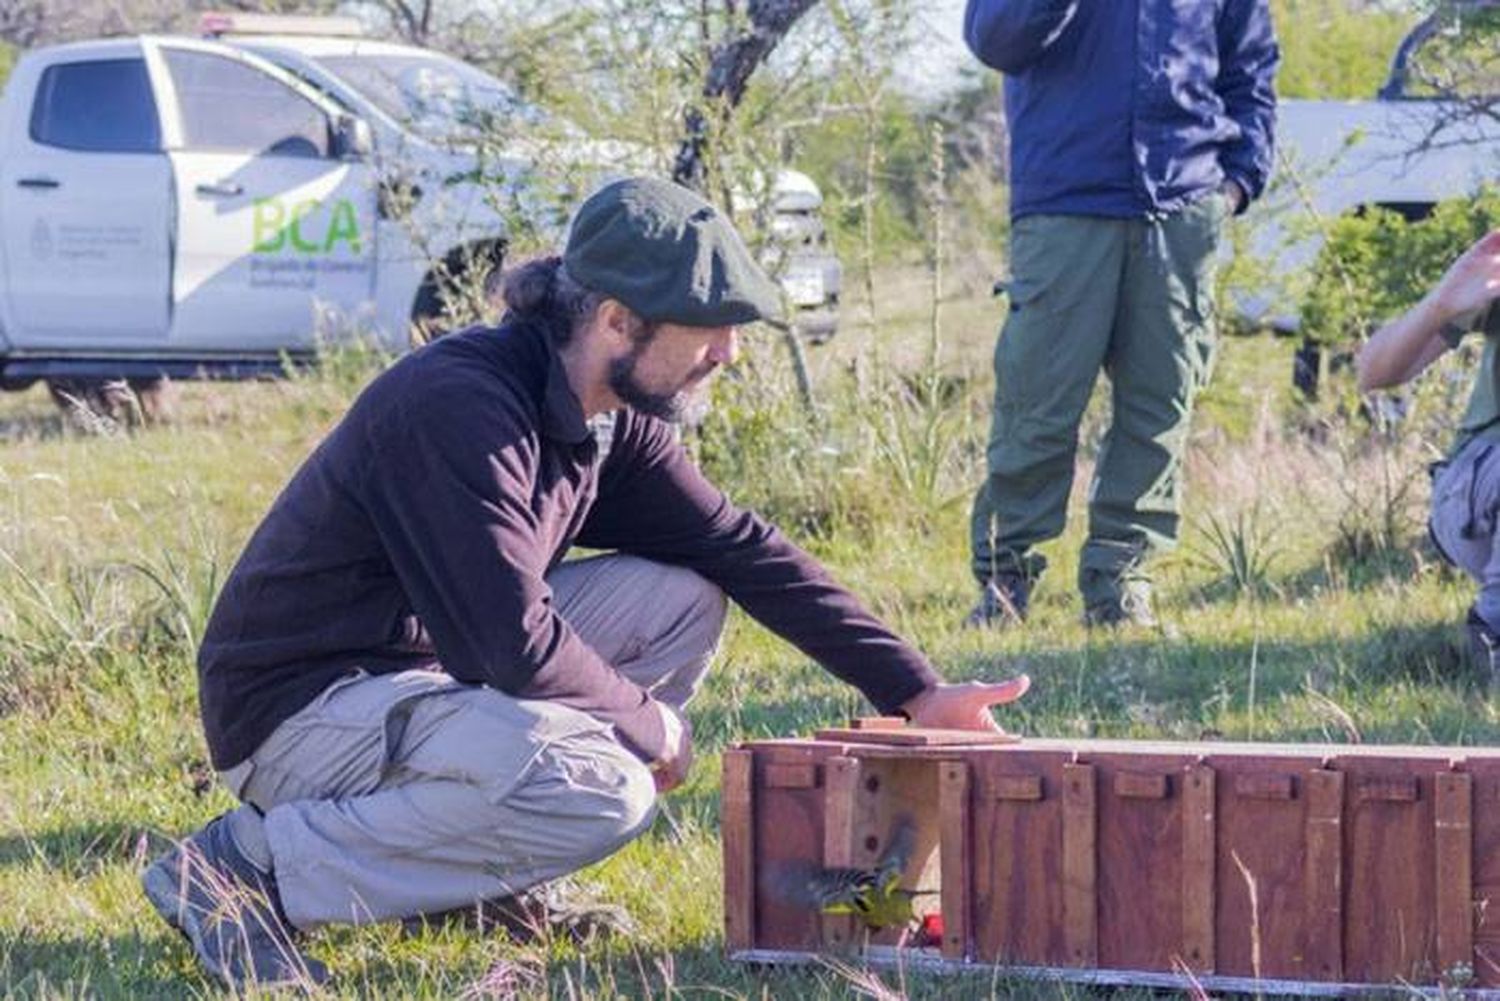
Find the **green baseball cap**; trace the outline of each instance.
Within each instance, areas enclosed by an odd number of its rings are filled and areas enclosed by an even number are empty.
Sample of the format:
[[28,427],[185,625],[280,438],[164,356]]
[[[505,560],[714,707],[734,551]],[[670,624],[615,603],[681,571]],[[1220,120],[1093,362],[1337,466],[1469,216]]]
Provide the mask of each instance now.
[[645,320],[699,327],[731,326],[776,317],[781,311],[780,291],[754,259],[728,219],[712,205],[687,188],[648,176],[614,181],[595,192],[580,206],[571,224],[563,257],[569,275],[584,286],[619,300]]

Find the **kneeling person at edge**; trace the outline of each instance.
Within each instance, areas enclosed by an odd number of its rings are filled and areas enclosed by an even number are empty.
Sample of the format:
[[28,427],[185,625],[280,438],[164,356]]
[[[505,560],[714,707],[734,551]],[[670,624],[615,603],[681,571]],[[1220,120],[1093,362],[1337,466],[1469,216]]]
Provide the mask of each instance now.
[[[323,979],[327,971],[296,949],[296,933],[325,924],[405,919],[516,896],[613,853],[648,827],[657,796],[684,781],[691,761],[691,730],[683,714],[717,647],[728,598],[886,711],[928,726],[995,729],[988,707],[1020,697],[1028,682],[945,684],[922,656],[873,617],[816,562],[753,512],[736,508],[688,459],[668,423],[737,348],[737,326],[774,314],[779,296],[725,218],[696,195],[666,182],[631,178],[600,189],[577,212],[562,256],[526,264],[509,278],[501,325],[453,334],[408,355],[374,380],[287,485],[250,541],[220,595],[199,653],[200,703],[212,763],[242,804],[191,835],[146,869],[143,888],[154,907],[188,938],[200,963],[230,985]],[[611,554],[562,563],[574,543]]]
[[1414,307],[1376,332],[1360,352],[1356,363],[1361,392],[1400,385],[1412,380],[1471,331],[1484,336],[1483,356],[1475,375],[1469,403],[1448,458],[1434,466],[1429,530],[1442,556],[1477,580],[1481,590],[1466,616],[1471,652],[1493,689],[1500,684],[1500,526],[1496,526],[1500,502],[1500,304],[1500,230],[1481,238],[1453,263],[1433,289]]

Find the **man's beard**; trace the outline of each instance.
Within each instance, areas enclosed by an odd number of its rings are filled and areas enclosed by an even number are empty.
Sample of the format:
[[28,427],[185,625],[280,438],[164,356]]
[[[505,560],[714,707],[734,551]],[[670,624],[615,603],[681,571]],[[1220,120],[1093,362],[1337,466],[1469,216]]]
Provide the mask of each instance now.
[[635,374],[638,359],[645,346],[642,342],[629,353],[612,361],[608,373],[608,387],[623,402],[637,412],[676,423],[695,416],[700,417],[704,404],[701,393],[693,392],[716,366],[711,364],[693,377],[689,378],[684,386],[671,392],[654,392],[641,385]]

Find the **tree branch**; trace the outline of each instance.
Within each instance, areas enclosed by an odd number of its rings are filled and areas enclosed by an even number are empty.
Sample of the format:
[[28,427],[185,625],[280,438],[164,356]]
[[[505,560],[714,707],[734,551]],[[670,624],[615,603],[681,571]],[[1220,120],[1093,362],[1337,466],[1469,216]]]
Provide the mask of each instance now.
[[[818,0],[750,0],[746,7],[747,26],[737,32],[731,31],[712,48],[703,86],[701,105],[690,106],[685,113],[685,133],[674,164],[673,177],[677,182],[701,191],[706,187],[706,157],[715,130],[724,126],[743,97],[750,78],[796,22],[815,4]],[[709,113],[717,119],[711,123]]]

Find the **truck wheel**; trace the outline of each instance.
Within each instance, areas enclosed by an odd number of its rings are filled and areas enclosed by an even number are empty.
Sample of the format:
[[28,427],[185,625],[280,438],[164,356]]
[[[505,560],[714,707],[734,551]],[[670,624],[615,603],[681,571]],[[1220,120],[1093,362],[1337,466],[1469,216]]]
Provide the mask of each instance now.
[[164,377],[130,379],[118,378],[111,379],[85,378],[47,380],[49,392],[72,426],[86,433],[97,434],[113,433],[121,428],[136,428],[165,421],[170,417],[171,382]]
[[141,414],[146,424],[155,425],[169,422],[173,415],[173,404],[177,394],[175,384],[165,376],[160,377],[132,379],[127,380],[130,389],[135,395]]
[[453,253],[425,276],[414,301],[411,317],[414,344],[422,344],[477,322],[492,322],[498,317],[501,304],[501,279],[503,268],[503,246],[494,245],[462,249]]
[[442,294],[435,276],[430,273],[420,286],[412,311],[411,323],[413,344],[420,345],[436,339],[448,332],[448,311],[445,307],[446,297]]

